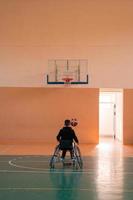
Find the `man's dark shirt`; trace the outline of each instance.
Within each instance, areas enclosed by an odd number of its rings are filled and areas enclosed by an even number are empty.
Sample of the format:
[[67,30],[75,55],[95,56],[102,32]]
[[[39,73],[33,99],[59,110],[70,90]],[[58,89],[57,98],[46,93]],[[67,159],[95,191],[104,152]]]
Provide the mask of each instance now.
[[59,132],[58,136],[57,134],[57,139],[60,143],[61,140],[71,140],[72,142],[74,139],[77,144],[79,142],[75,134],[74,130],[70,127],[63,127]]

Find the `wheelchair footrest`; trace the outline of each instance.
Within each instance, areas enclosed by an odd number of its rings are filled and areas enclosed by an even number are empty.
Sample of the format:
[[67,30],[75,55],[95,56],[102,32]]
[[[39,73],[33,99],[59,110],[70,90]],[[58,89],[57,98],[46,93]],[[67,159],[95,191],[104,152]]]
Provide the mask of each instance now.
[[63,165],[66,166],[71,166],[72,164],[72,162],[64,162]]

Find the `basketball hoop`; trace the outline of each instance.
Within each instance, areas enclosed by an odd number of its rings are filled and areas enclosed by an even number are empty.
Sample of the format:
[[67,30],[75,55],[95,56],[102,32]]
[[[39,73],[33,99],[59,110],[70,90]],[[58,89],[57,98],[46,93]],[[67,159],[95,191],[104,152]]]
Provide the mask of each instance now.
[[61,80],[63,80],[65,85],[68,86],[69,86],[70,83],[71,85],[71,82],[73,79],[74,78],[66,77]]

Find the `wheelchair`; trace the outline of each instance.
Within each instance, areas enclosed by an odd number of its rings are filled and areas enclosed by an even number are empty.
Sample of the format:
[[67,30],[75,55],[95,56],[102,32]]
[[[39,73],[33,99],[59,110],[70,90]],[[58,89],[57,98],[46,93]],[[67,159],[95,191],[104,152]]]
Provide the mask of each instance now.
[[[73,166],[74,168],[78,169],[82,169],[83,165],[83,163],[80,150],[78,146],[74,143],[76,142],[72,142],[71,151],[72,151],[72,155],[73,155],[70,161],[72,162],[67,162],[65,158],[62,162],[61,154],[63,149],[64,150],[70,151],[70,147],[67,143],[68,146],[65,146],[61,143],[55,147],[54,153],[53,154],[50,160],[50,163],[49,163],[51,170],[53,167],[54,169],[57,163],[61,163],[64,165],[62,166],[67,166],[67,163],[69,166],[69,164]],[[66,140],[65,142],[67,142]],[[69,141],[68,142],[69,144]]]

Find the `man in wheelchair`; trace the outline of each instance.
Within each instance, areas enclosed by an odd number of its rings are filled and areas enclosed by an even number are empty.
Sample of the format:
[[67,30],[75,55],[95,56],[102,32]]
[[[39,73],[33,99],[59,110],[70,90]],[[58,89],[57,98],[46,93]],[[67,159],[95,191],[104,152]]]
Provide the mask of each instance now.
[[[78,138],[77,137],[74,131],[71,127],[71,121],[67,119],[64,123],[64,127],[60,130],[57,136],[57,139],[59,143],[60,144],[56,146],[53,154],[50,160],[50,168],[54,168],[55,166],[55,164],[60,163],[60,160],[62,160],[63,164],[63,166],[67,164],[74,164],[73,165],[74,168],[75,166],[77,170],[78,168],[82,169],[83,165],[81,154],[79,147],[75,143],[79,144]],[[72,162],[72,163],[69,162],[69,163],[64,162],[64,159],[67,151],[69,151],[71,156]],[[60,154],[61,151],[61,156]]]
[[73,159],[73,141],[75,141],[78,145],[79,143],[78,139],[74,131],[71,127],[71,121],[67,119],[66,119],[64,123],[64,127],[60,130],[57,136],[57,139],[59,143],[59,149],[62,150],[62,154],[61,158],[63,162],[64,159],[67,151],[69,151],[71,156],[71,159]]

